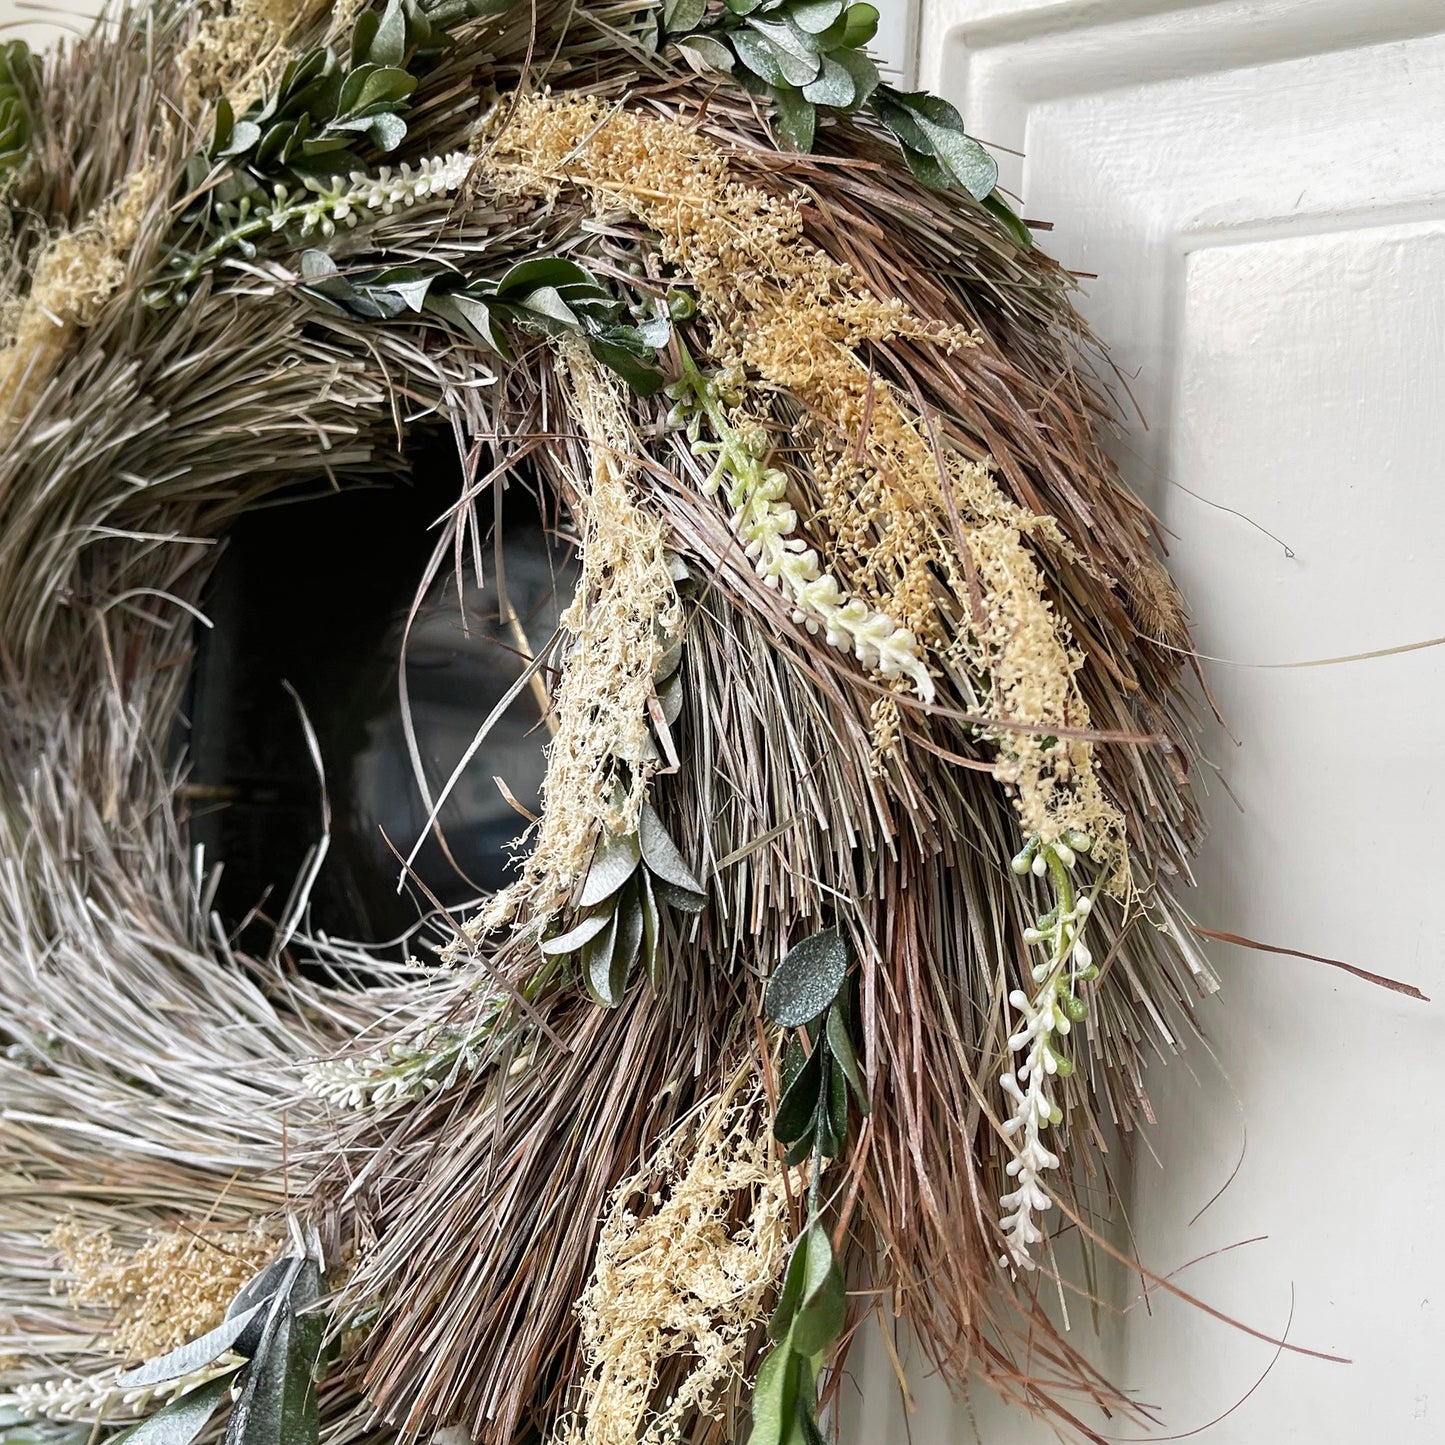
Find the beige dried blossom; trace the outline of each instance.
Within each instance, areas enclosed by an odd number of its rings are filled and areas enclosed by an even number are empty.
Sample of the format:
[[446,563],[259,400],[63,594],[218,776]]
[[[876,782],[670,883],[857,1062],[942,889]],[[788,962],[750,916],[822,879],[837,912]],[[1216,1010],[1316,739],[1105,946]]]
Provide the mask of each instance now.
[[[548,195],[572,184],[591,192],[600,211],[621,207],[658,233],[662,257],[690,275],[714,337],[715,358],[797,398],[806,408],[823,505],[812,525],[832,539],[826,561],[850,589],[950,660],[967,663],[987,680],[991,715],[1029,730],[998,729],[1002,777],[1014,788],[1023,828],[1053,842],[1067,830],[1089,832],[1123,884],[1122,820],[1098,783],[1091,743],[1076,738],[1052,743],[1056,730],[1088,730],[1090,716],[1075,678],[1081,662],[1065,623],[1046,598],[1044,577],[1028,543],[1043,538],[1067,556],[1069,549],[1055,519],[1030,513],[1005,495],[989,469],[939,445],[895,389],[873,375],[856,352],[863,343],[908,336],[951,348],[976,344],[971,333],[919,320],[899,299],[878,299],[849,267],[821,253],[804,239],[800,193],[776,194],[737,180],[727,151],[681,122],[603,106],[592,97],[537,95],[519,102],[492,137],[485,167],[499,190]],[[980,590],[983,608],[952,635],[940,614],[939,567],[956,599]],[[961,528],[969,556],[961,557],[955,539]]]
[[[582,1330],[583,1367],[576,1413],[560,1423],[557,1445],[671,1445],[694,1414],[715,1414],[728,1387],[742,1378],[749,1343],[763,1322],[786,1259],[789,1231],[783,1175],[768,1135],[762,1091],[742,1074],[708,1106],[700,1124],[672,1133],[648,1166],[619,1186],[600,1235],[592,1280],[578,1307]],[[672,1388],[659,1399],[665,1370]]]
[[150,1358],[206,1333],[220,1323],[238,1290],[275,1256],[279,1236],[260,1225],[242,1229],[178,1229],[156,1233],[132,1255],[118,1246],[109,1231],[87,1229],[72,1218],[59,1224],[46,1241],[58,1251],[72,1280],[68,1294],[72,1304],[107,1307],[114,1312],[110,1342],[115,1351],[130,1359]]
[[[290,37],[319,20],[328,8],[327,0],[208,0],[194,34],[177,57],[187,109],[198,113],[211,100],[224,96],[239,115],[291,58],[284,44]],[[333,6],[332,34],[345,30],[365,0],[338,0]]]
[[136,239],[145,211],[155,196],[160,174],[147,166],[132,173],[113,196],[98,208],[83,226],[55,237],[38,257],[30,293],[12,312],[13,321],[0,354],[0,439],[21,422],[57,368],[77,328],[93,325],[106,301],[124,282],[127,256]]
[[[601,832],[633,834],[655,765],[645,759],[653,679],[665,646],[681,629],[682,614],[668,562],[661,521],[638,504],[635,473],[638,450],[616,377],[604,371],[574,337],[558,341],[558,361],[574,416],[589,445],[590,475],[572,476],[573,509],[582,533],[579,580],[574,599],[559,621],[571,640],[553,701],[556,729],[547,751],[547,767],[542,790],[543,813],[520,881],[493,900],[480,922],[483,928],[501,924],[524,903],[532,920],[544,919],[561,907],[587,869]],[[618,790],[618,759],[627,760],[626,786]]]

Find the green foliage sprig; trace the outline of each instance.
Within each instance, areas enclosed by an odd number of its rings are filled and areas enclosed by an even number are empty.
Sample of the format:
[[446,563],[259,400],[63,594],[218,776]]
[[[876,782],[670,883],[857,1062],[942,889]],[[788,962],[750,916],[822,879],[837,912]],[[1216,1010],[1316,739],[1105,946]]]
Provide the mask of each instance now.
[[513,359],[505,329],[508,324],[543,335],[574,334],[584,341],[597,360],[618,373],[639,395],[651,395],[664,379],[655,364],[658,348],[666,346],[672,330],[669,319],[638,304],[629,320],[625,302],[582,265],[566,257],[536,257],[514,265],[498,278],[469,278],[451,268],[418,264],[342,270],[323,250],[309,250],[301,255],[302,290],[325,310],[369,320],[427,316],[454,328],[506,361]]
[[240,1290],[221,1324],[203,1336],[119,1376],[116,1384],[125,1389],[143,1389],[201,1374],[204,1381],[171,1399],[164,1407],[113,1438],[113,1445],[192,1445],[231,1392],[238,1391],[225,1433],[225,1445],[314,1445],[319,1433],[318,1385],[325,1368],[326,1317],[318,1307],[324,1288],[319,1252],[314,1245],[269,1264]]
[[813,934],[793,947],[774,971],[764,995],[764,1012],[771,1022],[794,1031],[784,1052],[782,1089],[773,1127],[774,1136],[788,1147],[784,1162],[794,1164],[811,1155],[808,1221],[793,1248],[777,1304],[767,1328],[774,1347],[760,1366],[754,1389],[752,1430],[748,1445],[823,1445],[817,1417],[816,1378],[827,1355],[843,1331],[846,1315],[846,1284],[822,1216],[819,1187],[826,1161],[840,1156],[846,1143],[850,1090],[862,1115],[869,1114],[868,1095],[853,1040],[848,995],[848,973],[853,951],[837,928]]
[[26,43],[17,40],[7,42],[0,46],[0,182],[6,178],[23,163],[27,155],[32,131],[32,106],[36,79],[34,61]]
[[745,89],[773,100],[777,132],[795,151],[813,150],[820,108],[854,113],[865,108],[894,136],[914,176],[933,189],[963,188],[995,214],[1021,245],[1031,244],[1029,232],[996,191],[998,166],[983,144],[969,136],[955,106],[925,92],[900,92],[882,83],[880,72],[866,49],[875,36],[880,12],[872,4],[842,0],[724,0],[665,0],[662,34],[702,66],[728,73]]

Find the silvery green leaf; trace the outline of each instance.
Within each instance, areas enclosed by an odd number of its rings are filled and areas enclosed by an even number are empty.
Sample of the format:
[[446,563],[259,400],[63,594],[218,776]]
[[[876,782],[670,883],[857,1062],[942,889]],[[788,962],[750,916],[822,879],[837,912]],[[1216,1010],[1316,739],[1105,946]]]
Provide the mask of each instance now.
[[750,14],[759,7],[760,0],[726,0],[728,9],[739,16]]
[[574,327],[579,323],[576,314],[567,304],[554,286],[542,286],[529,293],[517,303],[526,310],[569,327]]
[[126,1389],[157,1384],[187,1375],[212,1363],[229,1350],[243,1334],[262,1305],[258,1304],[224,1321],[203,1336],[117,1377],[117,1384]]
[[811,34],[820,34],[834,24],[844,12],[845,7],[844,0],[801,0],[789,8],[788,15],[800,29]]
[[639,874],[640,882],[639,893],[643,916],[643,935],[641,947],[642,960],[650,983],[656,991],[660,986],[660,921],[658,908],[650,876],[644,868]]
[[617,915],[617,939],[613,951],[610,974],[611,994],[620,1001],[640,952],[645,932],[645,913],[640,893],[635,880],[624,891],[619,900]]
[[762,37],[744,29],[736,32],[730,38],[737,56],[749,70],[770,84],[777,85],[785,84],[786,80],[773,49]]
[[680,633],[667,642],[654,669],[653,676],[654,682],[659,683],[673,676],[677,671],[681,661],[683,650],[683,639]]
[[680,912],[695,914],[701,912],[707,903],[706,893],[672,884],[660,878],[653,878],[652,883],[655,896],[658,901]]
[[857,3],[849,6],[843,17],[845,26],[841,41],[842,48],[858,49],[869,44],[876,35],[880,14],[876,7],[867,3]]
[[680,50],[697,59],[704,67],[725,73],[733,70],[734,56],[727,46],[707,35],[693,35],[679,40],[677,44]]
[[299,264],[301,278],[305,280],[319,280],[339,274],[338,269],[334,261],[326,252],[312,248],[302,252]]
[[802,93],[806,100],[816,105],[826,105],[838,108],[848,107],[854,103],[856,90],[851,74],[847,68],[831,57],[825,56],[822,62],[822,70],[817,79],[804,86]]
[[642,852],[638,834],[606,837],[598,848],[584,884],[578,906],[585,908],[591,907],[616,893],[630,878],[641,861]]
[[809,1134],[812,1121],[817,1111],[820,1093],[826,1082],[823,1073],[826,1050],[815,1046],[788,1087],[782,1092],[774,1119],[773,1134],[779,1142],[787,1143],[804,1137]]
[[399,147],[407,134],[407,124],[401,117],[390,114],[383,114],[375,117],[367,130],[373,143],[382,153],[387,153]]
[[645,345],[656,350],[667,346],[671,336],[671,322],[665,317],[650,317],[639,322],[636,329],[640,338]]
[[814,106],[798,91],[778,89],[774,96],[777,113],[775,123],[779,133],[791,148],[801,153],[811,152],[815,136],[816,114]]
[[649,870],[655,877],[682,889],[701,895],[704,891],[650,804],[644,803],[640,816],[638,837],[640,841],[641,855]]
[[848,71],[854,83],[855,95],[851,104],[856,107],[865,104],[880,84],[881,78],[876,64],[863,52],[856,50],[839,50],[829,57]]
[[398,0],[390,0],[381,21],[369,43],[366,59],[380,65],[394,67],[401,66],[405,58],[406,46],[406,18]]
[[789,1343],[800,1355],[813,1356],[827,1349],[842,1332],[846,1310],[845,1282],[834,1258],[827,1229],[816,1220],[806,1230],[803,1239],[806,1256],[801,1294],[790,1329]]
[[666,0],[664,8],[664,30],[671,34],[681,34],[694,30],[702,20],[706,10],[706,0]]
[[228,1393],[232,1383],[233,1375],[224,1375],[213,1379],[172,1400],[161,1409],[111,1438],[110,1445],[190,1445],[204,1429]]
[[664,719],[669,727],[674,725],[681,713],[684,700],[684,691],[681,676],[675,674],[657,687],[658,700],[662,710]]
[[843,986],[850,957],[850,947],[837,928],[830,928],[805,938],[793,947],[775,969],[766,987],[763,1003],[764,1012],[771,1021],[785,1027],[800,1027],[821,1015],[832,1003]]
[[595,278],[581,265],[565,257],[544,256],[517,263],[509,268],[495,285],[497,298],[518,298],[545,286],[554,288],[571,285],[596,286]]
[[747,23],[771,43],[778,53],[789,55],[812,66],[815,74],[820,51],[819,43],[816,37],[802,30],[788,19],[774,20],[753,16]]
[[242,154],[256,144],[261,136],[261,128],[251,120],[242,120],[235,123],[228,142],[224,149],[216,153],[220,159]]
[[962,132],[937,123],[924,116],[917,116],[917,122],[932,144],[935,157],[975,199],[981,200],[993,190],[997,182],[997,164],[982,144]]
[[544,954],[555,956],[571,953],[593,938],[611,923],[611,914],[605,912],[586,917],[582,921],[566,932],[541,941],[540,948]]
[[868,1115],[870,1108],[866,1086],[849,1033],[846,1019],[840,1006],[836,1003],[829,1009],[826,1026],[827,1044],[839,1069],[853,1091],[861,1114]]
[[676,583],[684,583],[691,580],[692,574],[685,560],[677,552],[667,551],[666,556],[666,561],[670,577]]
[[783,83],[798,88],[815,78],[821,71],[821,55],[812,53],[797,54],[765,38],[763,44],[768,45]]
[[615,909],[609,917],[609,927],[582,947],[581,962],[583,977],[589,992],[597,1003],[610,1008],[617,1007],[621,1001],[621,993],[614,991],[612,964],[618,935],[618,916]]
[[752,1400],[752,1423],[747,1445],[788,1445],[794,1438],[794,1421],[797,1407],[798,1383],[797,1357],[783,1343],[769,1353],[758,1369]]

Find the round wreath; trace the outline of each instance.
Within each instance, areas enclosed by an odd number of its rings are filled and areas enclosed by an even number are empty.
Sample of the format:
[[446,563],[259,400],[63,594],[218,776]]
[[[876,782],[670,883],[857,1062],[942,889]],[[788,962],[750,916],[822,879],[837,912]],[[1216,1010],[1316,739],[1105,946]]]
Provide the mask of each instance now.
[[[0,960],[7,1048],[1,1068],[6,1409],[33,1439],[184,1445],[209,1429],[240,1445],[412,1437],[453,1426],[474,1442],[813,1441],[853,1327],[875,1308],[901,1314],[951,1382],[979,1369],[1012,1398],[1087,1435],[1078,1396],[1131,1412],[1038,1303],[1060,1229],[1107,1255],[1111,1152],[1145,1111],[1144,1056],[1174,1049],[1211,977],[1170,886],[1187,878],[1198,822],[1179,662],[1189,635],[1146,508],[1124,488],[1097,435],[1110,407],[1070,285],[995,189],[995,165],[943,100],[889,88],[866,53],[877,11],[839,0],[153,0],[40,61],[7,45],[0,97],[6,228],[0,394]],[[372,486],[435,455],[439,439],[457,455],[457,484],[425,542],[416,597],[486,588],[515,645],[513,680],[445,786],[430,782],[403,706],[424,823],[394,845],[427,919],[401,950],[342,940],[313,911],[334,821],[318,812],[300,874],[242,921],[225,914],[190,761],[196,648],[220,543],[260,517],[261,586],[359,544],[340,526],[286,551],[294,495]],[[540,697],[548,733],[541,804],[509,884],[466,912],[428,905],[412,842],[445,848],[446,801],[518,697]],[[551,637],[527,636],[500,575],[512,501],[531,492],[549,546],[575,554],[575,590]],[[389,567],[389,540],[371,537],[357,577]]]

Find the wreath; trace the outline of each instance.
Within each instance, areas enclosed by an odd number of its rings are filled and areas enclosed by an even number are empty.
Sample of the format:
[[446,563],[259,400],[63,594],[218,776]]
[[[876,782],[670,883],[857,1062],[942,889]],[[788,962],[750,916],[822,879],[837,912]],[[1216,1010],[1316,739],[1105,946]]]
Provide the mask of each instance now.
[[[1061,1233],[1108,1258],[1113,1161],[1147,1107],[1144,1058],[1177,1049],[1212,978],[1177,896],[1199,834],[1186,622],[1150,517],[1105,452],[1110,376],[1072,303],[1073,284],[996,189],[996,165],[944,100],[889,87],[868,53],[876,9],[830,0],[152,0],[41,59],[9,42],[0,79],[5,349],[0,352],[0,957],[6,1440],[299,1445],[309,1441],[816,1442],[854,1329],[872,1313],[899,1315],[955,1387],[978,1370],[1012,1399],[1089,1439],[1082,1400],[1137,1419],[1144,1411],[1097,1373],[1041,1302]],[[490,657],[485,707],[444,667],[426,696],[466,729],[438,774],[416,668],[438,614]],[[409,823],[365,827],[335,739],[351,728],[353,752],[406,777]],[[448,830],[463,795],[485,796],[512,860],[460,902],[441,880],[474,876],[487,851]],[[292,653],[291,695],[249,687],[226,648],[258,616]],[[234,772],[236,758],[285,733],[316,773],[279,801]],[[406,522],[357,519],[376,496],[403,496]],[[246,806],[285,823],[245,843]],[[403,940],[377,941],[402,888]],[[361,664],[342,641],[376,613]]]

